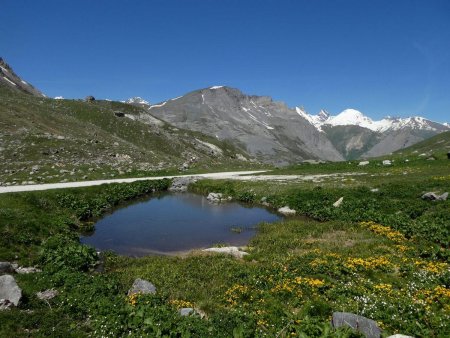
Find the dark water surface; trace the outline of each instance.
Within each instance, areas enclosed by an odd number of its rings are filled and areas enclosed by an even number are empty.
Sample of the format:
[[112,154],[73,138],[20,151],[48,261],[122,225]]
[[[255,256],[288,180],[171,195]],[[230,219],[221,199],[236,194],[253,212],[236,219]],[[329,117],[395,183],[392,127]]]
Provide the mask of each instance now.
[[[217,204],[211,204],[203,196],[187,193],[179,194],[163,194],[119,209],[99,220],[95,225],[95,231],[92,235],[82,237],[81,242],[92,246],[102,251],[107,250],[112,250],[120,254],[132,256],[141,256],[149,254],[167,254],[199,248],[209,247],[215,244],[222,243],[229,245],[245,245],[256,232],[255,226],[261,222],[273,222],[279,220],[280,216],[260,207],[246,206],[233,202]],[[243,229],[239,234],[231,229]]]

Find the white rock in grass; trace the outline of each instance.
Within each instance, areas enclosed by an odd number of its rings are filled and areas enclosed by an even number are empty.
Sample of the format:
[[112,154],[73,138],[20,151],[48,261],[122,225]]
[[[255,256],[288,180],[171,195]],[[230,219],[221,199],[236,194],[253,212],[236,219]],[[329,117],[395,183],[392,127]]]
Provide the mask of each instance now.
[[0,299],[3,300],[3,303],[11,303],[15,306],[18,305],[22,297],[22,291],[17,284],[13,276],[9,275],[0,276]]
[[156,288],[153,284],[148,281],[138,278],[136,278],[132,286],[129,290],[128,292],[128,296],[130,296],[134,294],[155,294],[156,292]]
[[343,197],[340,198],[334,203],[333,204],[334,207],[339,207],[343,202]]
[[284,215],[289,216],[294,215],[296,214],[296,210],[294,210],[290,208],[288,207],[290,206],[285,206],[283,207],[278,209],[278,212]]
[[248,253],[244,251],[239,250],[239,248],[234,246],[231,246],[227,247],[216,247],[204,249],[201,251],[208,252],[218,253],[231,255],[237,258],[242,258],[246,255],[248,255]]

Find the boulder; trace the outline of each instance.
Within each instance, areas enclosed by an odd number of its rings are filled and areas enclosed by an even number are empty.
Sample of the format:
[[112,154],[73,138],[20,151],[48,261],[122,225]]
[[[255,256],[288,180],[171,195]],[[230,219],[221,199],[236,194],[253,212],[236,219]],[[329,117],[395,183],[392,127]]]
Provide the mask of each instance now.
[[345,326],[349,327],[364,334],[366,338],[381,338],[381,330],[378,326],[376,322],[370,319],[352,313],[340,312],[334,312],[332,316],[332,324],[334,328],[337,328]]
[[14,304],[8,300],[4,299],[0,299],[0,311],[9,310],[14,306]]
[[386,338],[414,338],[414,337],[406,335],[400,334],[394,334],[396,335],[392,335]]
[[358,166],[365,166],[369,164],[371,162],[367,161],[362,161],[360,162],[359,162]]
[[125,117],[125,113],[124,112],[116,111],[115,110],[114,115],[117,117]]
[[0,262],[0,273],[13,273],[14,271],[14,269],[11,263],[7,262]]
[[208,194],[207,199],[209,202],[214,203],[219,203],[221,202],[223,198],[223,194],[221,193],[214,193],[212,192]]
[[436,193],[432,192],[428,192],[424,194],[420,197],[424,200],[439,201],[443,201],[447,200],[448,196],[448,192],[446,192],[441,195],[437,195]]
[[192,308],[182,308],[179,310],[179,314],[182,316],[188,316],[195,313],[195,310]]
[[36,293],[37,298],[41,300],[49,300],[57,296],[59,293],[57,290],[53,289],[49,289],[44,291]]
[[26,274],[42,272],[42,270],[34,267],[19,267],[15,269],[15,272],[19,274]]
[[0,278],[0,299],[3,300],[4,305],[11,302],[14,306],[18,305],[21,299],[22,295],[22,291],[17,284],[13,276],[9,275],[2,275]]
[[231,255],[234,257],[238,258],[242,258],[246,255],[248,255],[248,253],[244,251],[239,250],[239,248],[234,246],[229,246],[231,247],[216,247],[204,249],[201,251],[205,252],[209,252],[225,254]]
[[176,192],[183,192],[187,191],[188,187],[189,184],[194,183],[199,179],[192,177],[179,177],[174,179],[173,178],[171,187],[169,187],[169,191]]
[[333,206],[337,208],[338,207],[343,203],[343,197],[339,198],[334,204],[333,202]]
[[128,296],[135,294],[155,294],[156,292],[156,288],[153,284],[148,281],[138,278],[133,282],[133,284],[131,288],[130,288],[128,292]]
[[86,102],[91,102],[95,101],[95,97],[91,96],[87,96],[85,99]]
[[289,208],[289,206],[285,206],[278,209],[279,214],[280,213],[287,216],[291,216],[296,214],[296,210]]
[[385,166],[389,166],[393,164],[392,163],[390,160],[383,160],[382,164]]

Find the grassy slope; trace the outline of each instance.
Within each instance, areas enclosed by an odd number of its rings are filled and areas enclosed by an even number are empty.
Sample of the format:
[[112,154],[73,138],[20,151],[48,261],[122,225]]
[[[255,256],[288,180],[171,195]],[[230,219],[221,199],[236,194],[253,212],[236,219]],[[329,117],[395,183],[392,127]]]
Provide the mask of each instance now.
[[[90,179],[115,176],[142,176],[152,172],[178,172],[178,168],[185,162],[189,162],[191,171],[223,170],[229,168],[244,168],[250,165],[238,160],[234,156],[240,152],[227,143],[219,141],[199,133],[174,128],[167,124],[150,125],[124,117],[113,116],[116,111],[136,116],[145,112],[141,108],[117,102],[97,101],[90,103],[74,100],[58,100],[39,98],[15,92],[0,85],[0,159],[3,164],[0,173],[0,182],[20,182],[24,181],[57,182],[66,179],[74,180],[83,178]],[[223,156],[213,155],[208,147],[202,146],[196,139],[213,144],[223,149]],[[39,166],[33,173],[32,166]]]
[[[122,335],[130,330],[137,336],[156,336],[163,333],[180,336],[189,332],[194,336],[230,337],[273,336],[300,336],[349,337],[351,333],[333,332],[328,325],[332,311],[350,311],[375,319],[389,333],[399,332],[416,336],[445,337],[450,333],[450,277],[448,261],[450,201],[440,202],[423,201],[419,198],[423,191],[450,191],[449,162],[419,160],[392,167],[375,166],[366,169],[372,173],[355,180],[289,183],[201,181],[191,188],[199,192],[222,191],[237,200],[258,202],[263,196],[275,207],[287,205],[318,220],[291,219],[273,224],[261,224],[259,233],[250,244],[248,257],[243,261],[224,256],[212,256],[196,253],[184,258],[151,256],[138,259],[108,255],[104,273],[80,272],[76,267],[91,257],[88,252],[78,249],[76,242],[58,239],[58,233],[69,239],[82,224],[81,219],[101,213],[108,198],[114,198],[107,206],[142,193],[138,185],[121,185],[66,191],[0,195],[1,212],[0,229],[7,249],[0,252],[0,258],[8,259],[17,254],[22,261],[28,263],[39,257],[44,273],[17,276],[19,284],[24,290],[25,299],[20,308],[0,314],[2,325],[0,335],[10,336],[43,335]],[[126,291],[137,276],[152,281],[158,288],[158,295],[126,298]],[[184,306],[193,306],[207,313],[207,319],[178,316],[176,310]],[[53,286],[62,293],[48,304],[35,298],[36,292]],[[325,172],[345,170],[344,163],[304,167]],[[339,209],[331,204],[343,195],[345,201]],[[44,247],[44,256],[36,255]],[[28,248],[30,238],[36,241]],[[379,191],[371,192],[375,184]],[[40,243],[51,235],[53,239]],[[371,175],[382,175],[375,180]]]
[[434,156],[438,158],[445,158],[446,154],[450,152],[450,131],[449,131],[434,136],[428,139],[407,148],[395,152],[395,155],[404,157],[405,156],[411,156],[415,157],[422,154],[426,154],[429,156]]

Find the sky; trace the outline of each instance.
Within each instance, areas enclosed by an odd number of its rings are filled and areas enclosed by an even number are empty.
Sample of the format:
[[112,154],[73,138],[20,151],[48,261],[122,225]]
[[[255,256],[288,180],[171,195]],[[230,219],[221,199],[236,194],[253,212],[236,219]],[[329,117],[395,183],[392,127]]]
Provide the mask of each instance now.
[[358,109],[375,120],[387,116],[406,116],[419,115],[438,121],[450,121],[450,0],[434,0],[214,0],[2,0],[0,12],[0,54],[21,77],[51,97],[80,98],[90,95],[104,99],[123,100],[137,95],[155,103],[179,96],[191,91],[215,85],[225,85],[238,88],[247,94],[272,96],[274,100],[283,101],[290,107],[301,106],[314,115],[323,108],[334,115],[347,108]]

